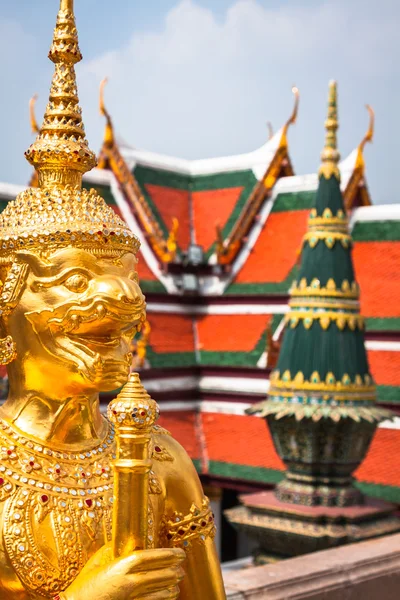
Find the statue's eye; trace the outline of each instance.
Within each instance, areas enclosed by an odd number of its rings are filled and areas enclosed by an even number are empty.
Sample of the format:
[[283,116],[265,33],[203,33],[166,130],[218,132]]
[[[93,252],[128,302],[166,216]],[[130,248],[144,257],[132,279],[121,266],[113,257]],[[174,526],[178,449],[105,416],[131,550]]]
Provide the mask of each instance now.
[[84,292],[88,288],[89,280],[87,276],[83,274],[74,274],[69,277],[64,281],[64,286],[71,291],[78,293]]

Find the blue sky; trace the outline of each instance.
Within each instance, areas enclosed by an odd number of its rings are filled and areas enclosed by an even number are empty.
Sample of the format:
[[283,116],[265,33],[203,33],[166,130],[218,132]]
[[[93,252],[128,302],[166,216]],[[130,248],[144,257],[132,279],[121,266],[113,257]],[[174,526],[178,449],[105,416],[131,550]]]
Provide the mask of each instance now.
[[[340,150],[343,158],[359,143],[367,127],[366,103],[372,104],[376,113],[376,132],[374,143],[366,148],[367,176],[374,203],[397,202],[398,141],[400,137],[400,90],[398,21],[400,16],[400,4],[395,0],[172,0],[115,0],[111,3],[97,0],[75,0],[77,21],[84,61],[78,68],[79,89],[89,141],[94,150],[99,150],[104,124],[98,113],[98,84],[105,75],[109,77],[106,97],[118,134],[132,146],[188,158],[198,158],[245,152],[255,149],[265,141],[267,119],[277,129],[285,122],[292,108],[291,88],[294,83],[300,88],[301,100],[298,122],[289,132],[290,153],[297,173],[308,173],[317,170],[322,145],[328,80],[338,79],[340,107]],[[2,142],[0,149],[0,181],[24,184],[29,179],[30,168],[23,158],[23,152],[32,140],[29,128],[28,100],[36,91],[39,95],[37,117],[41,120],[52,74],[52,64],[46,59],[59,0],[0,2],[0,69],[2,80],[0,103]]]

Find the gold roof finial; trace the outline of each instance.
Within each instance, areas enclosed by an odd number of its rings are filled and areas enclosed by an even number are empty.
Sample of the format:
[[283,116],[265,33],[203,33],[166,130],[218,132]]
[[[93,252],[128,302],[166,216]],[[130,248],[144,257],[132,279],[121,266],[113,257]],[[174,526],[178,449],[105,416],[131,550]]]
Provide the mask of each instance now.
[[287,148],[288,146],[287,137],[287,133],[289,126],[295,123],[297,119],[299,104],[299,91],[297,87],[293,85],[292,92],[295,96],[293,109],[291,115],[285,124],[282,130],[282,134],[279,143],[279,148]]
[[292,92],[294,95],[295,99],[292,113],[290,117],[286,123],[284,127],[285,132],[286,134],[287,130],[291,124],[295,124],[297,119],[298,114],[299,102],[299,89],[295,86],[292,87]]
[[372,142],[374,133],[374,129],[375,115],[373,110],[370,105],[366,105],[369,115],[369,122],[368,129],[366,133],[358,147],[357,156],[355,165],[355,169],[357,169],[362,172],[364,171],[365,165],[363,153],[366,142]]
[[325,140],[325,145],[321,155],[322,164],[318,173],[328,179],[333,175],[338,179],[340,179],[340,174],[338,166],[340,155],[337,149],[337,131],[339,124],[338,125],[337,106],[337,86],[336,81],[331,81],[329,84],[328,109],[328,115],[325,124],[326,133]]
[[368,142],[372,142],[374,133],[374,129],[375,117],[374,111],[371,106],[367,104],[366,108],[369,114],[369,124],[368,129],[359,147],[360,151],[362,152],[366,143]]
[[100,114],[106,118],[106,124],[104,136],[104,145],[109,148],[113,146],[115,142],[113,126],[110,114],[107,112],[104,101],[104,88],[107,82],[108,82],[108,78],[104,78],[100,84],[100,89],[99,104]]
[[35,134],[39,133],[39,128],[35,115],[35,106],[38,96],[36,93],[30,100],[29,102],[30,122],[32,133]]
[[55,65],[55,69],[50,92],[49,102],[46,109],[42,126],[35,141],[25,154],[27,159],[39,173],[39,187],[50,187],[55,183],[63,185],[81,186],[82,174],[93,168],[97,163],[95,155],[89,148],[85,135],[81,109],[79,105],[76,81],[75,66],[82,58],[78,44],[78,38],[73,9],[73,0],[61,0],[49,58]]

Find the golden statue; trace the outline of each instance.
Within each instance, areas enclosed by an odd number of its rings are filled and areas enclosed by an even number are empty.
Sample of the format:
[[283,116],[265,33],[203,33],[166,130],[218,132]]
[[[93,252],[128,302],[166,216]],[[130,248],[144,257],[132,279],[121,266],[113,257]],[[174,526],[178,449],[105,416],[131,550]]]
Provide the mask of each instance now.
[[[72,0],[62,0],[49,57],[56,66],[42,128],[25,155],[38,172],[39,187],[24,191],[0,214],[0,363],[8,365],[9,395],[0,412],[0,511],[3,530],[0,545],[0,597],[9,600],[47,599],[78,600],[160,600],[178,598],[182,600],[224,600],[225,596],[213,539],[215,529],[212,515],[191,460],[169,433],[154,424],[158,409],[143,388],[137,374],[130,374],[130,341],[145,319],[145,301],[138,282],[135,257],[140,243],[127,227],[95,191],[81,189],[82,174],[97,164],[85,138],[77,93],[74,66],[80,59]],[[99,392],[112,390],[127,384],[110,406],[107,419],[100,413]]]

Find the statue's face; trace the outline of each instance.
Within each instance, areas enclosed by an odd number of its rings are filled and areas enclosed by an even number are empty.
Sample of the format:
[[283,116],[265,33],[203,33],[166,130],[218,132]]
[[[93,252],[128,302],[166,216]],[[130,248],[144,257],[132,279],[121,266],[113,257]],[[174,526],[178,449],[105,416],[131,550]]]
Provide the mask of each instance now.
[[81,249],[67,248],[58,251],[45,261],[32,254],[20,255],[19,260],[29,265],[26,282],[17,305],[8,320],[7,329],[16,343],[18,356],[17,360],[25,362],[24,369],[28,387],[36,389],[52,385],[60,389],[59,394],[74,394],[113,390],[125,383],[129,372],[131,357],[129,350],[132,338],[145,316],[145,301],[137,281],[136,259],[132,253],[116,258],[99,258]]

